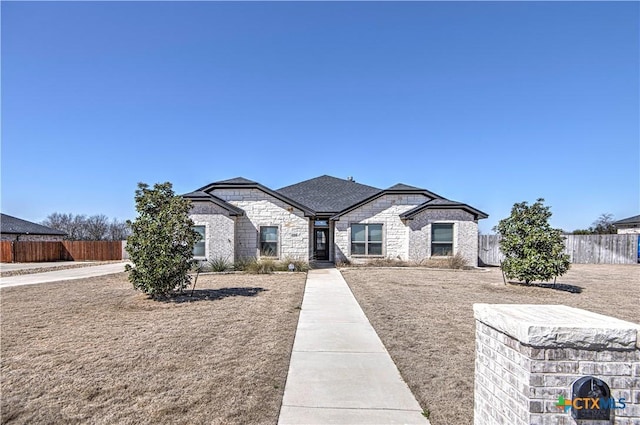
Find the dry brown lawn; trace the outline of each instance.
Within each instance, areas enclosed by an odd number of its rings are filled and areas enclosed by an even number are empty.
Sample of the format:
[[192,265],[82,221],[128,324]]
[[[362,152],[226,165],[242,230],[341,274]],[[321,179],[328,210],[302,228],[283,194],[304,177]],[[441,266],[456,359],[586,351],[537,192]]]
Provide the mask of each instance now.
[[557,281],[567,288],[579,287],[583,292],[574,293],[546,288],[509,285],[505,286],[499,269],[460,271],[447,271],[423,269],[343,269],[342,273],[369,319],[396,363],[402,375],[425,411],[429,411],[432,425],[472,424],[473,398],[475,331],[472,303],[565,304],[640,324],[640,265],[573,265],[570,271]]
[[115,275],[72,281],[1,289],[1,357],[2,423],[187,424],[206,424],[237,423],[250,424],[277,423],[304,287],[305,274],[243,275],[200,275],[194,299],[183,298],[176,302],[156,302],[133,290],[124,273]]

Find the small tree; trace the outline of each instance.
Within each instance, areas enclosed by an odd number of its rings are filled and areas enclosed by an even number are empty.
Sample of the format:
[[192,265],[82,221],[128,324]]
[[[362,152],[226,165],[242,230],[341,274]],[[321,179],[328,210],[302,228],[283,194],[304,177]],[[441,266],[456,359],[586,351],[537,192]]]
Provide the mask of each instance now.
[[592,226],[587,229],[578,229],[573,231],[573,234],[579,235],[602,234],[617,234],[617,229],[613,220],[613,215],[609,213],[604,213],[599,216],[597,220],[592,223]]
[[530,206],[525,202],[514,204],[510,217],[504,219],[499,222],[496,229],[501,238],[500,243],[500,248],[505,257],[501,267],[507,278],[515,278],[528,284],[533,281],[547,281],[554,277],[563,275],[570,267],[569,256],[563,253],[564,247],[562,230],[551,228],[548,220],[551,216],[550,208],[543,205],[545,199],[539,198],[537,202]]
[[56,212],[49,215],[41,224],[62,231],[66,233],[65,239],[70,240],[113,240],[120,241],[126,239],[130,232],[125,221],[114,219],[109,223],[108,217],[102,214],[90,216],[59,213]]
[[147,184],[139,183],[135,195],[136,209],[139,215],[134,222],[128,221],[132,233],[127,239],[127,250],[135,267],[127,266],[126,269],[134,288],[142,291],[155,299],[168,296],[177,290],[182,290],[190,284],[188,272],[192,264],[193,248],[200,235],[191,228],[195,224],[189,217],[190,201],[174,194],[171,183],[155,184],[152,190]]
[[617,234],[617,229],[613,222],[613,215],[608,213],[602,213],[598,218],[592,225],[593,233],[598,234]]
[[114,218],[109,225],[107,239],[114,241],[120,241],[125,240],[130,235],[130,231],[126,221],[120,221]]

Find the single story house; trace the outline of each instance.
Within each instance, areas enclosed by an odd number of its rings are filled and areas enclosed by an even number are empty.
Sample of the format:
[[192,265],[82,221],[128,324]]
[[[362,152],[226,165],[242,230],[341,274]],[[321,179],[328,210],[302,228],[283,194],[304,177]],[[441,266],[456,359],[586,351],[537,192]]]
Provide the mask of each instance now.
[[612,223],[616,226],[618,234],[640,234],[640,215],[635,215],[637,216],[629,217]]
[[463,203],[450,200],[425,189],[401,184],[382,189],[358,183],[351,178],[341,179],[325,175],[275,190],[241,177],[215,182],[182,196],[193,201],[190,216],[203,237],[194,250],[195,257],[202,259],[222,258],[233,261],[243,258],[292,258],[316,261],[338,262],[342,261],[363,262],[370,259],[385,258],[413,261],[460,254],[473,266],[477,266],[478,250],[478,220],[489,217],[484,212]]
[[5,241],[62,241],[66,235],[66,233],[52,228],[28,221],[4,214],[0,214],[0,240]]

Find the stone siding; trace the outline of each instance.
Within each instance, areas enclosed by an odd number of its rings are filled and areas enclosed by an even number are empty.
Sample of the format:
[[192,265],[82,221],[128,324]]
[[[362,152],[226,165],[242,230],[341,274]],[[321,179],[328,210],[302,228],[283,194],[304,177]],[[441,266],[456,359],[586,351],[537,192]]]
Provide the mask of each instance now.
[[383,224],[383,253],[381,257],[408,261],[408,254],[409,246],[408,241],[409,229],[400,219],[399,215],[429,200],[425,195],[404,195],[386,194],[340,217],[339,221],[335,222],[334,240],[335,244],[335,261],[343,261],[347,259],[354,262],[366,261],[367,257],[350,255],[351,224]]
[[454,254],[460,253],[466,259],[469,266],[477,267],[478,261],[478,228],[473,215],[463,210],[455,209],[427,209],[415,216],[414,219],[408,222],[410,230],[409,234],[409,260],[418,262],[424,259],[431,257],[431,223],[452,223],[454,232],[453,239],[453,250]]
[[640,236],[640,227],[624,227],[620,226],[617,230],[617,234],[639,234]]
[[279,248],[278,257],[282,259],[288,257],[297,259],[308,260],[310,255],[309,228],[309,219],[305,217],[303,212],[258,189],[251,189],[235,188],[233,189],[215,189],[212,194],[244,210],[245,215],[237,217],[236,226],[235,251],[236,259],[243,258],[259,257],[259,230],[261,226],[278,226]]
[[235,218],[230,216],[226,210],[210,202],[203,202],[193,201],[190,216],[196,226],[200,226],[204,225],[206,238],[205,243],[205,256],[207,260],[218,259],[224,259],[230,262],[235,262]]
[[[474,425],[504,424],[515,425],[579,425],[601,424],[628,425],[640,423],[640,354],[639,325],[581,310],[560,305],[499,305],[475,304],[474,309],[476,321],[476,341],[474,419]],[[611,396],[617,400],[624,398],[627,406],[623,409],[612,409],[612,421],[576,421],[569,413],[556,407],[559,396],[572,399],[572,384],[582,376],[593,376],[607,383],[611,390]]]

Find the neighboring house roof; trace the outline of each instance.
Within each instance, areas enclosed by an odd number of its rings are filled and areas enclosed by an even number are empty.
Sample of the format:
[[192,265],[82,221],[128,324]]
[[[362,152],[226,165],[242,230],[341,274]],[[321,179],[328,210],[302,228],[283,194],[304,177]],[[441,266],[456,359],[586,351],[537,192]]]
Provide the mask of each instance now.
[[67,235],[66,233],[52,228],[28,221],[4,214],[0,214],[0,233],[5,234],[15,234],[48,235],[63,236]]
[[341,179],[325,175],[295,184],[278,189],[277,192],[309,207],[319,213],[334,214],[362,201],[380,192],[380,189],[362,184],[356,182],[352,180]]
[[400,218],[410,220],[414,218],[419,213],[427,209],[462,209],[474,215],[476,220],[481,219],[488,218],[487,214],[466,204],[445,199],[432,199],[410,210],[400,214]]
[[274,197],[275,198],[304,212],[305,216],[315,216],[316,212],[307,206],[296,201],[282,194],[268,188],[256,182],[240,177],[231,179],[215,182],[198,189],[196,192],[204,192],[208,193],[216,189],[232,189],[240,187],[259,190]]
[[640,224],[640,215],[635,215],[637,216],[634,216],[623,219],[613,222],[613,224],[617,226],[620,225],[629,225]]
[[215,204],[228,211],[230,215],[235,216],[239,216],[244,215],[244,211],[241,209],[211,194],[201,191],[195,191],[182,195],[182,196],[193,201],[198,201],[211,202]]

